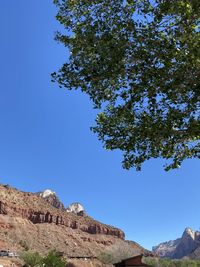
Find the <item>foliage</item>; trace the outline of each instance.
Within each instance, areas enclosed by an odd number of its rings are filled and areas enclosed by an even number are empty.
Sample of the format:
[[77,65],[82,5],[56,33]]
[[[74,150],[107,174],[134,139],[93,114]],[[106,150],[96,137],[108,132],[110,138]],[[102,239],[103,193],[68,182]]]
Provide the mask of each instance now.
[[43,266],[50,267],[64,267],[66,266],[66,262],[62,260],[58,253],[55,251],[50,251],[47,256],[43,257],[37,252],[29,252],[22,253],[21,257],[25,263],[26,266],[29,267],[45,267]]
[[111,246],[110,246],[103,251],[99,254],[98,258],[102,263],[107,264],[112,264],[118,262],[119,262],[124,259],[132,257],[134,254],[135,256],[135,251],[131,245],[127,244],[115,244]]
[[198,260],[188,260],[186,259],[182,260],[178,260],[162,259],[146,258],[145,261],[145,263],[155,267],[200,267],[200,261]]
[[67,262],[63,261],[56,251],[50,251],[47,256],[43,259],[44,266],[49,267],[65,267],[66,263]]
[[107,252],[101,252],[98,257],[98,258],[101,262],[105,264],[114,263],[113,255],[111,253]]
[[60,86],[69,89],[80,89],[90,96],[96,108],[101,110],[96,119],[96,125],[93,130],[103,142],[106,149],[112,150],[119,149],[124,152],[123,167],[127,169],[134,167],[140,171],[142,163],[152,158],[162,158],[167,160],[166,170],[179,167],[185,158],[200,158],[200,23],[200,0],[194,0],[98,0],[53,0],[58,8],[57,20],[64,26],[66,33],[56,33],[56,40],[64,44],[70,52],[70,56],[58,72],[52,74],[53,80],[58,82]]
[[22,253],[21,257],[25,263],[26,266],[31,267],[38,267],[42,266],[42,256],[37,252],[26,252]]

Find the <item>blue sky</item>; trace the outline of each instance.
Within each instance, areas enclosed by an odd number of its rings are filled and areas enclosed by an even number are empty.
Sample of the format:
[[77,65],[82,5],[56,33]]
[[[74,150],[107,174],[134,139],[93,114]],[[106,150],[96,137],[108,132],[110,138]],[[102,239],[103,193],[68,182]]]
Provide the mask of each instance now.
[[50,73],[57,70],[68,56],[64,48],[53,40],[54,32],[60,27],[55,19],[56,9],[50,0],[23,0],[15,1],[1,0],[0,17],[1,28],[0,56],[1,60],[0,67],[1,78],[0,97],[0,182],[14,186],[22,190],[34,192],[49,188],[56,192],[65,205],[78,201],[84,205],[88,214],[96,219],[108,224],[119,227],[125,231],[127,239],[133,240],[148,248],[160,242],[176,238],[181,235],[185,227],[189,226],[197,230],[200,228],[200,214],[199,210],[200,196],[199,192],[200,182],[200,165],[198,160],[187,160],[180,169],[166,173],[162,168],[163,162],[159,160],[152,160],[145,164],[141,172],[123,170],[121,166],[121,153],[107,151],[103,149],[101,144],[90,130],[90,126],[94,125],[95,113],[87,96],[79,92],[68,91],[60,88],[55,84],[51,83]]

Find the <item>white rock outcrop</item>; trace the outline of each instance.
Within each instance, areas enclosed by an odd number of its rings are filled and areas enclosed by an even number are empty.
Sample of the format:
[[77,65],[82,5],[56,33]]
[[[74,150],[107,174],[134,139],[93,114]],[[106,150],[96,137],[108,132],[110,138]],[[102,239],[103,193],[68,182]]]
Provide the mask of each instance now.
[[81,203],[75,202],[77,203],[73,203],[69,205],[66,209],[67,212],[69,212],[79,215],[83,215],[85,214],[85,210]]
[[44,198],[51,196],[49,195],[53,195],[57,194],[53,191],[49,189],[48,189],[44,190],[44,191],[40,193],[40,196]]

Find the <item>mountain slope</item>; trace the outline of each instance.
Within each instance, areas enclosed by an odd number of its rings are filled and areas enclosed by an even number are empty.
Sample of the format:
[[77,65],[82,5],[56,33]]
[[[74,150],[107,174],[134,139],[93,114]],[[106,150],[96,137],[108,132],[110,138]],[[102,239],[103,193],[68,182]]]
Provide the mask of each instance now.
[[[67,256],[73,257],[80,256],[96,256],[107,247],[115,245],[120,247],[128,243],[124,239],[124,234],[122,230],[99,222],[84,214],[80,216],[72,212],[67,212],[62,205],[57,205],[48,201],[42,195],[23,192],[7,186],[0,185],[0,249],[13,249],[17,251],[31,249],[44,253],[52,249],[62,252]],[[136,244],[134,246],[130,244],[130,246],[133,250],[133,255],[141,253],[145,251],[143,248]]]

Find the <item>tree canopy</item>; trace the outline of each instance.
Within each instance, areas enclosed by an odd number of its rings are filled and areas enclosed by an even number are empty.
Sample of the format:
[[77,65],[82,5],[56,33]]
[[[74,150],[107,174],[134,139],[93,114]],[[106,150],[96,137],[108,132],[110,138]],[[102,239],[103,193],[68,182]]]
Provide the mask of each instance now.
[[70,55],[60,69],[52,74],[53,81],[57,81],[62,88],[81,90],[90,96],[95,108],[100,110],[96,120],[96,125],[92,128],[107,149],[113,150],[118,149],[124,152],[123,167],[127,169],[134,167],[139,171],[144,162],[152,158],[161,158],[166,159],[165,170],[179,167],[185,158],[200,158],[200,23],[200,0],[194,0],[61,0],[53,0],[58,8],[57,19],[64,27],[65,31],[56,33],[56,40],[64,44]]

